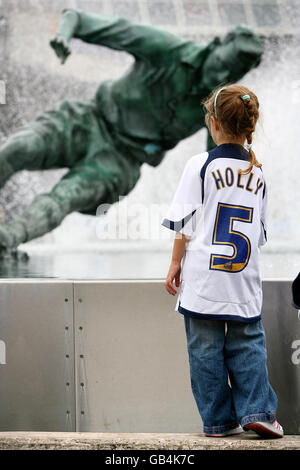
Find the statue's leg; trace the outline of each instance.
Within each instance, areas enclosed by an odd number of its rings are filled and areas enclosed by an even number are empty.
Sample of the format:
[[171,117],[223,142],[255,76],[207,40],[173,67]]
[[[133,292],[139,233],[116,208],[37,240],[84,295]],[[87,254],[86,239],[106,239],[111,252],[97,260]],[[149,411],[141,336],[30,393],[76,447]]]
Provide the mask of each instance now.
[[91,127],[90,122],[91,106],[90,102],[86,102],[68,101],[66,100],[59,103],[52,109],[40,114],[33,122],[25,126],[20,130],[8,138],[8,139],[0,148],[0,189],[4,184],[15,172],[22,170],[43,170],[66,167],[69,168],[86,155],[88,137]]
[[94,159],[88,159],[78,162],[53,188],[50,193],[40,194],[33,201],[20,215],[7,224],[0,226],[0,250],[15,250],[19,244],[24,243],[40,236],[52,230],[60,224],[66,215],[75,211],[87,214],[96,215],[97,206],[104,203],[111,204],[118,201],[120,196],[125,196],[133,189],[140,176],[140,163],[129,156],[125,157],[111,147],[110,151],[104,151]]
[[65,216],[74,211],[86,211],[98,201],[105,201],[106,187],[97,170],[97,167],[90,165],[81,165],[76,172],[76,166],[59,181],[49,193],[39,194],[27,208],[18,216],[10,222],[0,227],[0,248],[14,250],[20,244],[41,236],[57,227],[61,223]]
[[42,169],[46,151],[45,143],[40,135],[35,132],[28,127],[10,137],[0,149],[0,187],[2,187],[9,178],[16,172],[24,169],[33,170]]
[[55,119],[56,123],[65,126],[62,133],[64,137],[63,154],[67,167],[71,168],[53,188],[50,193],[38,195],[28,207],[18,216],[7,224],[0,226],[0,251],[4,252],[14,250],[21,244],[43,235],[58,226],[66,215],[74,211],[95,215],[98,206],[103,203],[113,204],[118,201],[120,195],[124,196],[131,191],[139,179],[141,162],[130,156],[130,149],[116,149],[114,140],[105,124],[95,112],[93,101],[85,103],[67,102],[60,116],[65,115],[65,119]]

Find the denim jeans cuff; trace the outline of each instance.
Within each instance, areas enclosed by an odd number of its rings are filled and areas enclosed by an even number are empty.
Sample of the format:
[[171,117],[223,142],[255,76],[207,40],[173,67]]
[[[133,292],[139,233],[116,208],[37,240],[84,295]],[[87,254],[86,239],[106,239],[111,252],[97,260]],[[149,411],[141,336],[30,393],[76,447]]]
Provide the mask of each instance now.
[[204,425],[203,428],[204,433],[212,434],[221,433],[225,432],[238,426],[240,424],[236,421],[232,421],[232,422],[222,425],[212,426],[208,426]]
[[263,422],[272,422],[277,419],[275,413],[256,413],[258,414],[253,414],[246,416],[242,418],[240,423],[242,427],[249,423],[260,421]]

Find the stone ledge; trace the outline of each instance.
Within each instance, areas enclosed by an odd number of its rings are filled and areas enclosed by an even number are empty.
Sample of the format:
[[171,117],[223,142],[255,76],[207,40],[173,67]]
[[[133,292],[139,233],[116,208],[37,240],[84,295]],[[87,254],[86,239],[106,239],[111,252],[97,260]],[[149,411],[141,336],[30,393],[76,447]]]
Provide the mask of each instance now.
[[300,450],[300,436],[288,435],[278,439],[263,439],[251,432],[247,432],[241,436],[232,436],[225,438],[209,438],[199,433],[121,433],[67,432],[23,432],[0,432],[0,449],[3,450]]

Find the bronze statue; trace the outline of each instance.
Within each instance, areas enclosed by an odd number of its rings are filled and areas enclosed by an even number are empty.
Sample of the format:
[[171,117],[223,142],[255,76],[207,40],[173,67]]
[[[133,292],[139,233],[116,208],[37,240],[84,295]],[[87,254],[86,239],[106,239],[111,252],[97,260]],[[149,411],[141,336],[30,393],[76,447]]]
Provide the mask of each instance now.
[[[260,63],[263,47],[259,38],[248,28],[239,26],[228,33],[223,42],[217,37],[206,45],[198,44],[152,26],[132,22],[122,17],[91,14],[77,9],[63,9],[57,33],[49,43],[63,64],[70,53],[69,43],[72,38],[122,51],[126,51],[134,56],[135,61],[126,74],[117,80],[107,80],[101,83],[94,98],[88,101],[62,101],[53,108],[39,115],[36,120],[11,136],[0,149],[0,188],[18,170],[43,170],[66,167],[70,169],[53,188],[50,193],[39,194],[20,216],[0,226],[0,252],[15,252],[18,245],[42,235],[58,226],[66,215],[74,211],[95,215],[97,207],[103,203],[114,203],[133,189],[140,176],[140,167],[144,162],[155,167],[161,162],[167,150],[174,148],[179,142],[204,127],[204,112],[201,102],[217,85],[237,81]],[[208,149],[214,144],[208,139]]]

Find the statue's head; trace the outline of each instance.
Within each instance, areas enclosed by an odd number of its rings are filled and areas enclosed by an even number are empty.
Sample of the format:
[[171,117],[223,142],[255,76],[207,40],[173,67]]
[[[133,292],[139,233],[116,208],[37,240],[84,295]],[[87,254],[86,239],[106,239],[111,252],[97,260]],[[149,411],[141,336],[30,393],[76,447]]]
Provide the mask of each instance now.
[[248,28],[244,26],[238,26],[229,32],[221,43],[216,45],[203,64],[202,75],[205,87],[209,89],[213,89],[220,84],[228,82],[235,82],[242,78],[248,71],[255,67],[260,63],[263,52],[263,45],[259,37]]

